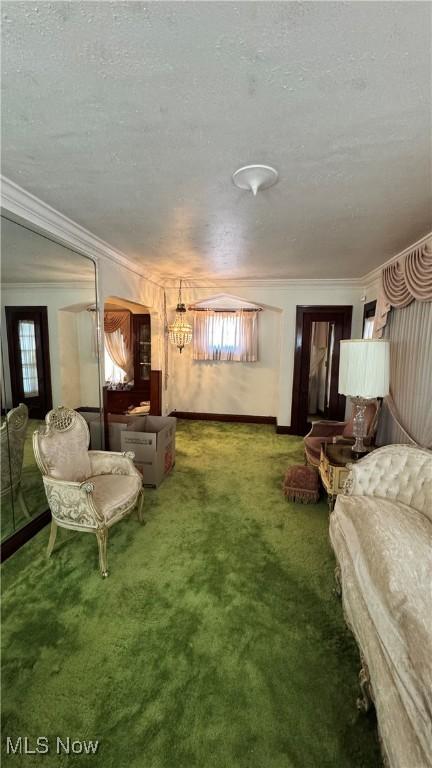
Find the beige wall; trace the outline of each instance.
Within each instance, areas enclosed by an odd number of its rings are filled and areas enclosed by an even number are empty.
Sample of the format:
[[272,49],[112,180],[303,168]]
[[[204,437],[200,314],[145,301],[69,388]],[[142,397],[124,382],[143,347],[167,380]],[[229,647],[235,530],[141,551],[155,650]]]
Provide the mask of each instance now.
[[280,312],[275,310],[266,310],[259,315],[259,335],[258,339],[259,359],[258,363],[249,363],[222,361],[193,361],[192,356],[192,345],[187,346],[180,355],[174,346],[170,348],[170,401],[172,408],[181,411],[274,416],[277,411],[278,396]]
[[[60,396],[52,398],[54,406],[60,404],[69,407],[79,407],[88,403],[83,399],[81,389],[81,382],[85,377],[81,375],[81,363],[79,351],[78,316],[76,312],[58,310],[58,339],[59,345],[58,368],[58,375],[60,379]],[[97,369],[90,378],[90,385],[93,384],[93,390],[89,405],[97,394]],[[57,370],[52,367],[52,385],[57,389]],[[50,316],[50,307],[47,312]]]
[[[213,288],[185,288],[183,294],[187,304],[225,292],[265,307],[259,320],[259,363],[202,362],[192,361],[192,347],[186,348],[181,355],[169,344],[168,382],[167,390],[163,389],[163,414],[172,410],[276,417],[279,425],[289,425],[291,420],[291,405],[295,339],[296,305],[344,304],[353,305],[352,336],[360,336],[362,327],[363,305],[361,299],[364,289],[355,284],[305,282],[266,287],[239,287],[235,282]],[[4,290],[2,304],[40,304],[49,306],[50,349],[52,370],[60,372],[53,379],[53,404],[98,406],[97,361],[92,356],[89,312],[74,313],[64,309],[81,301],[94,302],[94,293],[90,289],[79,297],[76,292],[46,289],[46,294],[36,296],[31,286]],[[150,308],[152,319],[152,368],[164,371],[163,291],[161,287],[114,262],[105,260],[98,263],[99,309],[107,297],[115,297],[140,303]],[[166,290],[169,321],[173,320],[178,288],[170,288]],[[73,366],[71,361],[79,354],[79,365]]]
[[[170,344],[169,359],[169,384],[167,405],[169,410],[181,410],[199,412],[275,416],[279,425],[289,426],[291,421],[292,385],[294,362],[296,305],[353,305],[352,337],[361,336],[363,312],[362,288],[356,284],[318,281],[303,281],[274,287],[240,287],[232,282],[216,288],[183,288],[183,298],[186,303],[193,303],[221,293],[227,293],[264,306],[264,311],[260,317],[260,363],[214,362],[206,363],[192,360],[191,348],[186,348],[181,355]],[[167,302],[170,322],[174,316],[177,289],[167,289]]]
[[2,286],[2,343],[5,383],[6,405],[11,408],[12,402],[10,384],[8,353],[4,306],[47,306],[53,406],[63,405],[71,407],[88,406],[99,407],[98,362],[91,348],[92,324],[90,314],[84,308],[95,303],[95,285],[90,283],[78,287],[51,285],[44,286],[28,284]]
[[[151,316],[152,352],[152,370],[162,370],[164,366],[163,341],[163,289],[153,282],[141,277],[134,272],[114,262],[107,260],[100,260],[98,264],[98,276],[100,323],[103,328],[103,307],[109,297],[111,301],[116,298],[141,304],[149,308]],[[104,363],[102,355],[101,367]]]
[[[47,306],[52,384],[53,405],[99,407],[99,392],[98,361],[94,354],[93,337],[94,330],[91,313],[85,311],[85,306],[95,304],[96,300],[95,285],[91,283],[77,287],[53,285],[14,284],[2,286],[2,343],[5,373],[5,397],[8,408],[12,403],[11,395],[4,306],[29,306],[34,305]],[[163,290],[158,286],[116,263],[108,260],[100,260],[97,266],[100,313],[107,297],[116,297],[143,304],[150,309],[152,320],[152,369],[162,369],[164,360],[163,347]],[[104,357],[102,353],[100,362],[103,376]],[[82,311],[77,311],[80,304]]]

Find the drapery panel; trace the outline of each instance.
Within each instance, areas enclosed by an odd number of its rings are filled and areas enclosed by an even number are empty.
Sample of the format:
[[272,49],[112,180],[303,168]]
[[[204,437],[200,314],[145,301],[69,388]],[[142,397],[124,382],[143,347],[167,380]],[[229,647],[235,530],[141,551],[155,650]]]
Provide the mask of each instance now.
[[132,344],[131,329],[131,313],[127,310],[120,310],[110,311],[108,310],[104,312],[104,330],[106,334],[111,334],[119,330],[123,337],[127,348],[131,349]]
[[381,286],[377,303],[373,336],[380,339],[387,322],[387,316],[391,307],[400,308],[406,307],[414,300],[421,302],[432,302],[432,240],[428,240],[398,260],[383,269],[381,277]]
[[130,350],[127,346],[123,335],[121,332],[120,328],[112,332],[104,334],[105,340],[105,345],[109,355],[115,364],[125,371],[128,381],[132,380],[134,375],[133,368],[133,360]]
[[432,301],[412,301],[408,306],[393,310],[390,314],[385,333],[391,344],[390,396],[384,400],[378,433],[378,444],[414,442],[422,447],[432,448]]
[[313,322],[312,327],[309,376],[308,409],[309,413],[313,414],[317,413],[318,409],[324,410],[325,403],[319,403],[320,387],[320,383],[322,372],[322,367],[325,361],[327,352],[328,336],[329,324],[322,322]]
[[218,360],[248,362],[256,362],[258,358],[258,312],[241,310],[230,312],[206,310],[194,312],[193,321],[193,360]]

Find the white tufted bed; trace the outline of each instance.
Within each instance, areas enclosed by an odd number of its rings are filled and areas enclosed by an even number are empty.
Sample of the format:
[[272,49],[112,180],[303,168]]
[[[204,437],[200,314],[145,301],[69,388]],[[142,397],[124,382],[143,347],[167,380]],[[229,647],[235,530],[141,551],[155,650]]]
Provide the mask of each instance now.
[[363,692],[359,705],[367,708],[368,694],[375,704],[384,758],[391,768],[432,768],[432,452],[403,445],[393,445],[378,449],[351,467],[344,495],[339,495],[330,518],[330,538],[337,558],[344,613],[360,648],[363,665],[360,676]]

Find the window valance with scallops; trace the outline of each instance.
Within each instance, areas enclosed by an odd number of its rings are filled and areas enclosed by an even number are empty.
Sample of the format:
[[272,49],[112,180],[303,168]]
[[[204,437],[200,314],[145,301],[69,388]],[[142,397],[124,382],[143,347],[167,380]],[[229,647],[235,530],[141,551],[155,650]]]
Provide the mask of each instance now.
[[403,308],[407,306],[414,300],[425,302],[432,301],[432,238],[383,269],[381,277],[381,289],[377,304],[373,335],[377,338],[381,337],[387,322],[387,316],[391,308]]
[[132,344],[131,333],[131,316],[129,310],[122,311],[113,310],[104,312],[104,333],[113,333],[118,330],[120,330],[122,336],[125,344],[128,349],[131,349]]

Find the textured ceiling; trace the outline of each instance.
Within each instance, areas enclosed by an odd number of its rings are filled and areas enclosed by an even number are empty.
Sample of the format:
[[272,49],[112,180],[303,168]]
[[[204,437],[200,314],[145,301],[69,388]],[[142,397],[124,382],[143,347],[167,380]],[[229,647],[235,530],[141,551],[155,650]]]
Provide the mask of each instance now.
[[[3,115],[3,173],[120,250],[144,269],[146,265],[164,276],[258,278],[361,276],[426,233],[430,227],[431,158],[430,139],[431,47],[430,4],[421,2],[178,2],[52,2],[2,2]],[[233,187],[230,174],[239,166],[253,162],[273,164],[281,174],[278,185],[254,197]]]
[[87,281],[95,283],[95,272],[93,262],[71,250],[33,232],[22,226],[2,217],[1,222],[1,284],[16,283],[58,283]]

